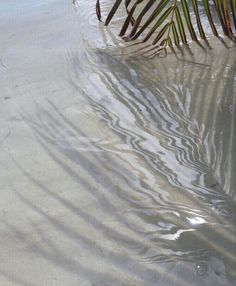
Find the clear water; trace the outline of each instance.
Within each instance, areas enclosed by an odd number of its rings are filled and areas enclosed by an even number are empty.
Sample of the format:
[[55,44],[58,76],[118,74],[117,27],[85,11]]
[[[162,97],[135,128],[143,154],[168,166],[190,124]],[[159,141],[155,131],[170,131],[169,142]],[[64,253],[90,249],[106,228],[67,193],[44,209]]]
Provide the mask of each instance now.
[[[76,10],[70,4],[59,0],[35,2],[28,0],[23,10],[21,3],[0,4],[3,10],[0,22],[1,32],[5,31],[0,56],[2,63],[0,83],[2,87],[0,159],[5,167],[1,173],[3,218],[0,230],[2,253],[0,271],[2,285],[80,285],[84,286],[133,285],[157,286],[166,285],[236,285],[236,209],[235,205],[236,159],[236,59],[235,48],[227,49],[216,40],[212,40],[213,51],[206,53],[193,45],[194,56],[178,60],[170,54],[167,58],[149,58],[150,54],[141,55],[136,48],[130,48],[116,37],[122,11],[111,27],[106,29],[96,21],[93,2],[82,1]],[[103,10],[108,11],[108,0]]]

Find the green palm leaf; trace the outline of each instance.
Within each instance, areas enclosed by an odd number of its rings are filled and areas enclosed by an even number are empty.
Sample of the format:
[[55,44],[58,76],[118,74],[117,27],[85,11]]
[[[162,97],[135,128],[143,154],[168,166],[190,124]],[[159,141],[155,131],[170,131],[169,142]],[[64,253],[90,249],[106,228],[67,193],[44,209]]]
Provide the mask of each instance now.
[[[172,51],[175,48],[181,49],[181,47],[188,45],[190,40],[197,42],[199,45],[201,40],[207,42],[206,29],[210,27],[213,35],[219,38],[221,32],[227,37],[235,42],[236,37],[235,33],[236,27],[236,0],[213,0],[213,4],[209,4],[209,0],[180,0],[182,1],[172,0],[115,0],[105,21],[105,25],[109,25],[112,19],[121,5],[125,6],[127,12],[127,16],[121,25],[120,36],[126,35],[126,39],[131,41],[140,38],[143,42],[150,41],[154,45],[166,49],[168,46]],[[97,0],[96,8],[98,19],[101,20],[100,0]],[[203,25],[202,17],[208,18],[208,24]],[[218,31],[216,27],[216,20],[220,26],[222,31]],[[200,4],[205,13],[200,13]],[[213,17],[213,13],[217,15],[218,21]]]

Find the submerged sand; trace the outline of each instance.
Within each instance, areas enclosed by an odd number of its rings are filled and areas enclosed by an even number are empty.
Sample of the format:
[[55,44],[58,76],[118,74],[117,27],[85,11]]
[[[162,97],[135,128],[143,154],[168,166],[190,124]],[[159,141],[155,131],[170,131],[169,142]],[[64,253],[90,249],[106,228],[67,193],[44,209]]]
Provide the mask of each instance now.
[[[0,286],[22,285],[27,286],[57,286],[158,285],[236,285],[232,274],[235,262],[235,223],[228,218],[236,210],[233,202],[235,195],[235,157],[236,153],[235,110],[235,50],[225,51],[223,47],[213,51],[214,56],[200,57],[199,64],[184,61],[175,66],[173,57],[165,68],[162,60],[158,74],[151,80],[156,62],[149,65],[133,60],[126,62],[124,55],[114,56],[108,48],[116,41],[108,33],[105,48],[98,50],[104,43],[104,37],[94,32],[98,27],[90,18],[93,11],[86,15],[81,12],[91,26],[86,26],[69,1],[56,0],[38,1],[1,1],[0,6],[0,179],[1,198],[0,203],[1,216],[0,233]],[[142,103],[143,94],[167,93],[172,87],[166,102],[160,103],[160,116],[147,122],[151,108],[159,104],[153,96],[146,105]],[[177,241],[181,233],[195,232],[197,228],[187,223],[192,220],[198,225],[205,221],[211,226],[199,230],[199,236],[187,236],[186,240],[165,247],[156,241],[162,236],[162,241]],[[191,184],[195,184],[196,192],[213,188],[213,193],[203,198],[190,192]],[[198,248],[209,249],[208,259],[195,257],[193,253]],[[173,234],[161,228],[165,225],[178,225],[180,230]],[[197,157],[203,168],[198,172],[191,163]],[[187,153],[198,145],[198,138],[204,138],[204,145],[192,153]],[[168,178],[165,169],[158,170],[159,162],[165,162],[164,167],[173,171]],[[211,212],[214,205],[218,211],[218,199],[225,203],[216,214]],[[170,196],[176,207],[173,212],[166,202]],[[157,125],[168,116],[166,129]],[[126,97],[138,96],[131,106]],[[222,194],[222,198],[211,199],[218,190]],[[181,133],[185,137],[184,143],[177,144]],[[158,255],[171,258],[160,263]],[[182,253],[188,253],[188,258],[177,259]],[[182,144],[185,151],[174,153]],[[174,133],[176,142],[171,144],[171,137]],[[90,44],[93,48],[86,54],[86,49]],[[135,80],[140,80],[140,86],[134,86]],[[183,189],[183,193],[176,193],[176,188]],[[185,161],[182,165],[178,163],[179,157]],[[123,74],[123,83],[119,82],[119,76]],[[180,211],[189,207],[187,214]],[[169,85],[169,80],[174,82],[173,86]],[[189,87],[189,80],[195,87]],[[168,114],[168,109],[173,111],[172,115]],[[144,117],[138,117],[143,111]]]

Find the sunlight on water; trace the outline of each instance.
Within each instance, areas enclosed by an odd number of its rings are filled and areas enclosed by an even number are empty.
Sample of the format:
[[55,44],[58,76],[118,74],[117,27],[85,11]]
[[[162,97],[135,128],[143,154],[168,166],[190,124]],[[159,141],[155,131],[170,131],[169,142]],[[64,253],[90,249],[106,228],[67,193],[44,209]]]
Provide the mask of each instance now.
[[[93,1],[80,1],[77,8],[66,6],[62,1],[56,0],[46,4],[45,0],[38,3],[44,14],[37,16],[38,11],[33,12],[35,21],[55,7],[51,25],[44,25],[48,29],[55,29],[52,41],[38,21],[38,37],[32,38],[26,33],[30,27],[25,28],[27,40],[26,44],[18,43],[18,52],[28,56],[26,76],[32,79],[20,86],[18,94],[9,92],[9,87],[3,88],[3,92],[22,97],[20,108],[15,108],[9,124],[18,116],[22,131],[11,131],[18,141],[6,141],[1,156],[10,161],[16,174],[21,174],[19,182],[10,189],[19,208],[15,213],[20,213],[23,207],[25,215],[18,224],[9,216],[9,220],[1,230],[7,232],[16,245],[30,257],[22,258],[34,274],[42,264],[56,276],[63,272],[63,284],[52,284],[51,279],[29,284],[20,280],[20,273],[7,264],[0,270],[0,274],[14,285],[73,285],[79,279],[79,285],[106,286],[110,285],[139,286],[236,285],[236,210],[235,206],[236,164],[236,98],[235,89],[236,59],[235,48],[227,49],[214,38],[211,42],[213,49],[205,53],[198,47],[193,46],[194,55],[177,60],[171,53],[167,58],[148,58],[135,48],[130,48],[117,37],[119,20],[123,17],[122,10],[111,27],[105,28],[96,21]],[[104,14],[110,8],[109,1],[103,0]],[[67,18],[63,19],[65,11],[73,20],[67,28]],[[10,177],[6,170],[5,185],[10,185]],[[22,264],[21,258],[16,258],[16,268]],[[27,135],[30,139],[26,152],[25,139]],[[36,62],[32,60],[38,54],[43,55]],[[64,28],[59,28],[60,15]],[[5,65],[11,64],[6,55]],[[41,47],[38,52],[34,50],[35,45]],[[30,92],[35,89],[33,98]],[[26,274],[26,281],[31,281]]]

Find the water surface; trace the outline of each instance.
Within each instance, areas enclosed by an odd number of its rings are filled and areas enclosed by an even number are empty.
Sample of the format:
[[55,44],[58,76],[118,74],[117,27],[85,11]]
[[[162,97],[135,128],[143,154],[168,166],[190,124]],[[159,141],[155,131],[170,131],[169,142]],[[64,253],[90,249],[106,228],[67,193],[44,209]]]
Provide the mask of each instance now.
[[[206,53],[197,47],[193,47],[194,55],[178,60],[171,54],[166,58],[149,58],[150,54],[142,55],[136,48],[131,49],[116,36],[122,10],[109,29],[97,23],[92,1],[82,1],[77,9],[61,0],[35,2],[28,0],[23,4],[13,0],[11,4],[1,3],[0,30],[1,39],[0,56],[2,63],[0,67],[1,102],[0,159],[2,168],[0,175],[2,218],[0,228],[0,282],[4,285],[90,285],[97,286],[120,285],[127,286],[181,285],[236,285],[236,212],[235,205],[236,109],[235,82],[236,63],[235,48],[227,49],[216,40],[211,40],[213,49]],[[105,13],[110,7],[108,1],[103,5]]]

